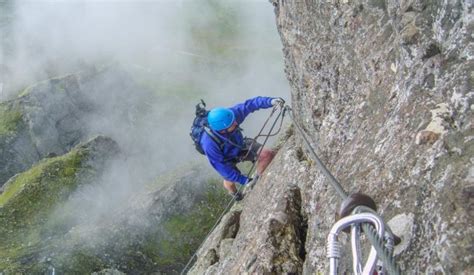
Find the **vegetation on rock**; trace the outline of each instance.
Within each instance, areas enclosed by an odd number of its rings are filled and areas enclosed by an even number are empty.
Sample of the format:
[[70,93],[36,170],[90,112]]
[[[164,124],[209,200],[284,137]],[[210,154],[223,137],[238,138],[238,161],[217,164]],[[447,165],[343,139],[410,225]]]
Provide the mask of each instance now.
[[[65,155],[43,160],[29,170],[14,177],[5,187],[4,193],[0,195],[0,272],[43,273],[54,267],[57,272],[84,274],[101,270],[105,268],[114,268],[126,272],[159,272],[178,273],[198,247],[227,203],[228,197],[221,185],[220,181],[208,178],[199,184],[203,191],[187,190],[185,186],[191,186],[199,169],[193,168],[185,169],[189,173],[173,172],[165,175],[146,187],[145,194],[140,195],[139,199],[156,201],[166,205],[170,210],[162,210],[164,214],[156,216],[152,212],[162,208],[160,204],[152,203],[136,212],[121,213],[102,224],[77,224],[73,209],[69,209],[63,204],[79,185],[90,182],[100,173],[94,165],[90,166],[88,151],[80,147]],[[178,198],[182,196],[181,191],[191,194],[195,201],[186,206],[179,202],[167,201],[165,197]],[[135,217],[140,217],[146,220],[146,225],[134,226],[129,220]]]
[[19,109],[9,105],[5,103],[1,104],[0,105],[0,136],[9,134],[15,131],[22,120],[22,114],[20,110]]
[[[68,196],[78,185],[77,177],[79,170],[92,169],[81,166],[83,160],[87,155],[86,150],[74,150],[63,156],[43,160],[28,171],[21,174],[10,181],[0,196],[0,233],[0,247],[0,270],[10,271],[8,270],[23,271],[27,265],[33,251],[37,251],[47,239],[65,224],[60,221],[53,222],[49,218],[52,211],[59,203],[65,200]],[[80,173],[85,175],[88,173]]]
[[156,259],[163,265],[170,265],[171,267],[182,268],[195,252],[225,207],[228,202],[224,189],[220,186],[220,182],[212,180],[208,183],[213,184],[213,188],[205,193],[204,199],[193,209],[189,213],[185,213],[180,215],[175,215],[167,219],[163,224],[167,237],[159,246],[161,252],[163,256]]

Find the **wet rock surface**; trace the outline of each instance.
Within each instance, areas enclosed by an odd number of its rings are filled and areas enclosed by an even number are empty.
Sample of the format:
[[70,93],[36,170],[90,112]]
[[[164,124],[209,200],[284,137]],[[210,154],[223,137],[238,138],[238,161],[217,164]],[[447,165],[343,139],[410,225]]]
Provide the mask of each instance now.
[[[292,107],[297,121],[303,128],[320,157],[348,192],[362,192],[369,195],[376,201],[379,213],[388,221],[398,215],[408,224],[402,232],[410,239],[397,259],[405,274],[451,274],[472,273],[473,243],[472,168],[474,164],[473,68],[472,5],[469,1],[294,1],[273,0],[277,26],[281,36],[286,64],[285,70],[291,86]],[[206,265],[203,260],[212,248],[219,256],[219,244],[226,239],[219,238],[218,230],[208,239],[201,250],[192,274],[247,274],[293,273],[304,274],[326,273],[329,269],[326,257],[326,238],[341,200],[309,156],[300,135],[297,131],[283,145],[274,161],[252,191],[241,203],[240,225],[231,247],[227,242],[225,257]],[[350,254],[345,253],[341,268],[351,273]]]

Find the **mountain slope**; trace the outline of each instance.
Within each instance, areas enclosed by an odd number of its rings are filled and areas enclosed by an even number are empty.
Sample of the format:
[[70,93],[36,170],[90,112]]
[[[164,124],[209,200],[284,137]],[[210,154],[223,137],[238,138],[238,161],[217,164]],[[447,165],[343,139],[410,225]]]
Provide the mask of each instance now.
[[131,117],[136,116],[138,105],[151,96],[148,91],[137,84],[128,73],[118,67],[107,67],[101,69],[91,68],[82,72],[54,78],[37,83],[27,88],[17,97],[11,100],[0,103],[0,186],[4,184],[10,177],[29,168],[36,162],[49,155],[62,155],[81,142],[100,131],[91,132],[91,124],[100,129],[105,129],[108,124],[115,123],[125,125],[132,124]]
[[0,257],[0,270],[7,272],[40,272],[45,264],[41,259],[53,243],[51,239],[58,235],[65,234],[73,225],[74,216],[68,215],[53,215],[58,205],[63,204],[78,187],[85,184],[90,184],[96,180],[105,166],[107,161],[118,153],[118,147],[115,141],[99,136],[79,146],[70,152],[62,156],[44,159],[26,172],[17,175],[8,181],[4,187],[4,191],[0,196],[0,221],[2,225],[0,229]]
[[219,182],[209,176],[209,170],[198,165],[190,165],[164,175],[143,187],[137,186],[126,201],[121,202],[122,207],[95,217],[88,208],[90,192],[99,192],[105,183],[100,181],[110,165],[118,156],[118,145],[110,139],[100,136],[61,156],[44,159],[30,169],[12,178],[4,187],[4,191],[0,196],[0,272],[37,274],[49,272],[54,268],[56,272],[64,273],[87,274],[107,268],[113,268],[129,274],[149,274],[155,272],[178,273],[195,250],[214,222],[215,217],[222,211],[229,198]]

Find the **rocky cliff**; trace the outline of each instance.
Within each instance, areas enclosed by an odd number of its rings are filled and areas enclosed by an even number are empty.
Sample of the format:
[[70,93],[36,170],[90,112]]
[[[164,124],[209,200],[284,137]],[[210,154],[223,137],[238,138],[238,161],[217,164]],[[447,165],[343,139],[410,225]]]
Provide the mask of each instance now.
[[64,234],[73,227],[75,217],[71,215],[72,209],[64,209],[63,214],[59,215],[55,210],[58,206],[63,204],[80,185],[89,185],[96,180],[110,159],[117,155],[119,151],[117,144],[112,140],[101,135],[91,140],[78,146],[65,155],[44,159],[25,172],[12,177],[4,186],[4,191],[0,196],[0,236],[2,236],[0,243],[0,272],[15,273],[19,272],[36,273],[46,272],[48,264],[45,260],[54,246],[61,246],[61,242],[56,237]]
[[[273,0],[276,22],[282,40],[286,66],[285,70],[291,87],[292,107],[297,121],[303,128],[319,155],[347,192],[361,191],[373,197],[378,205],[378,211],[403,238],[396,251],[396,259],[405,274],[469,274],[474,272],[473,261],[474,127],[473,18],[471,1],[368,0],[354,1],[295,1]],[[284,144],[276,158],[250,194],[227,215],[198,252],[198,259],[190,274],[316,274],[329,272],[325,243],[341,200],[309,156],[299,133],[290,131],[291,136]],[[351,272],[351,267],[346,254],[342,269]]]
[[124,70],[114,67],[108,67],[100,69],[91,68],[81,72],[46,80],[24,89],[18,97],[8,101],[0,103],[0,187],[12,176],[29,168],[35,163],[45,157],[50,156],[62,155],[81,142],[100,131],[91,133],[92,123],[98,124],[94,128],[104,129],[106,125],[119,121],[124,125],[131,124],[130,119],[138,108],[136,102],[148,95],[146,90],[138,85]]

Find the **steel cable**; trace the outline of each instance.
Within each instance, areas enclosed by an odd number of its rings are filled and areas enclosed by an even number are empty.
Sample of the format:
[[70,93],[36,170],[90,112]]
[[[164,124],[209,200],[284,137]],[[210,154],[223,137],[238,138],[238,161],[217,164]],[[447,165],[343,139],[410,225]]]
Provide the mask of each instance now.
[[341,185],[338,181],[330,172],[323,163],[317,155],[311,144],[300,126],[296,121],[292,113],[292,109],[288,106],[284,107],[289,110],[289,115],[293,122],[303,138],[311,154],[322,172],[330,181],[330,182],[336,190],[337,192],[343,200],[347,198],[348,196]]
[[[362,226],[371,244],[376,250],[377,254],[386,266],[389,273],[392,274],[397,275],[401,274],[401,268],[397,265],[393,256],[386,248],[383,241],[377,235],[374,231],[375,229],[369,224],[363,224]],[[331,173],[322,162],[315,152],[315,151],[305,134],[303,130],[294,118],[292,109],[288,106],[284,107],[289,111],[289,115],[293,123],[296,127],[300,133],[311,154],[315,160],[321,171],[329,180],[331,184],[336,190],[340,197],[345,200],[348,196],[339,182]]]
[[390,275],[391,274],[398,275],[402,274],[401,269],[395,261],[395,259],[389,250],[385,246],[383,240],[379,238],[375,231],[374,227],[370,224],[364,223],[362,227],[368,238],[370,242],[377,252],[377,255],[385,265]]

